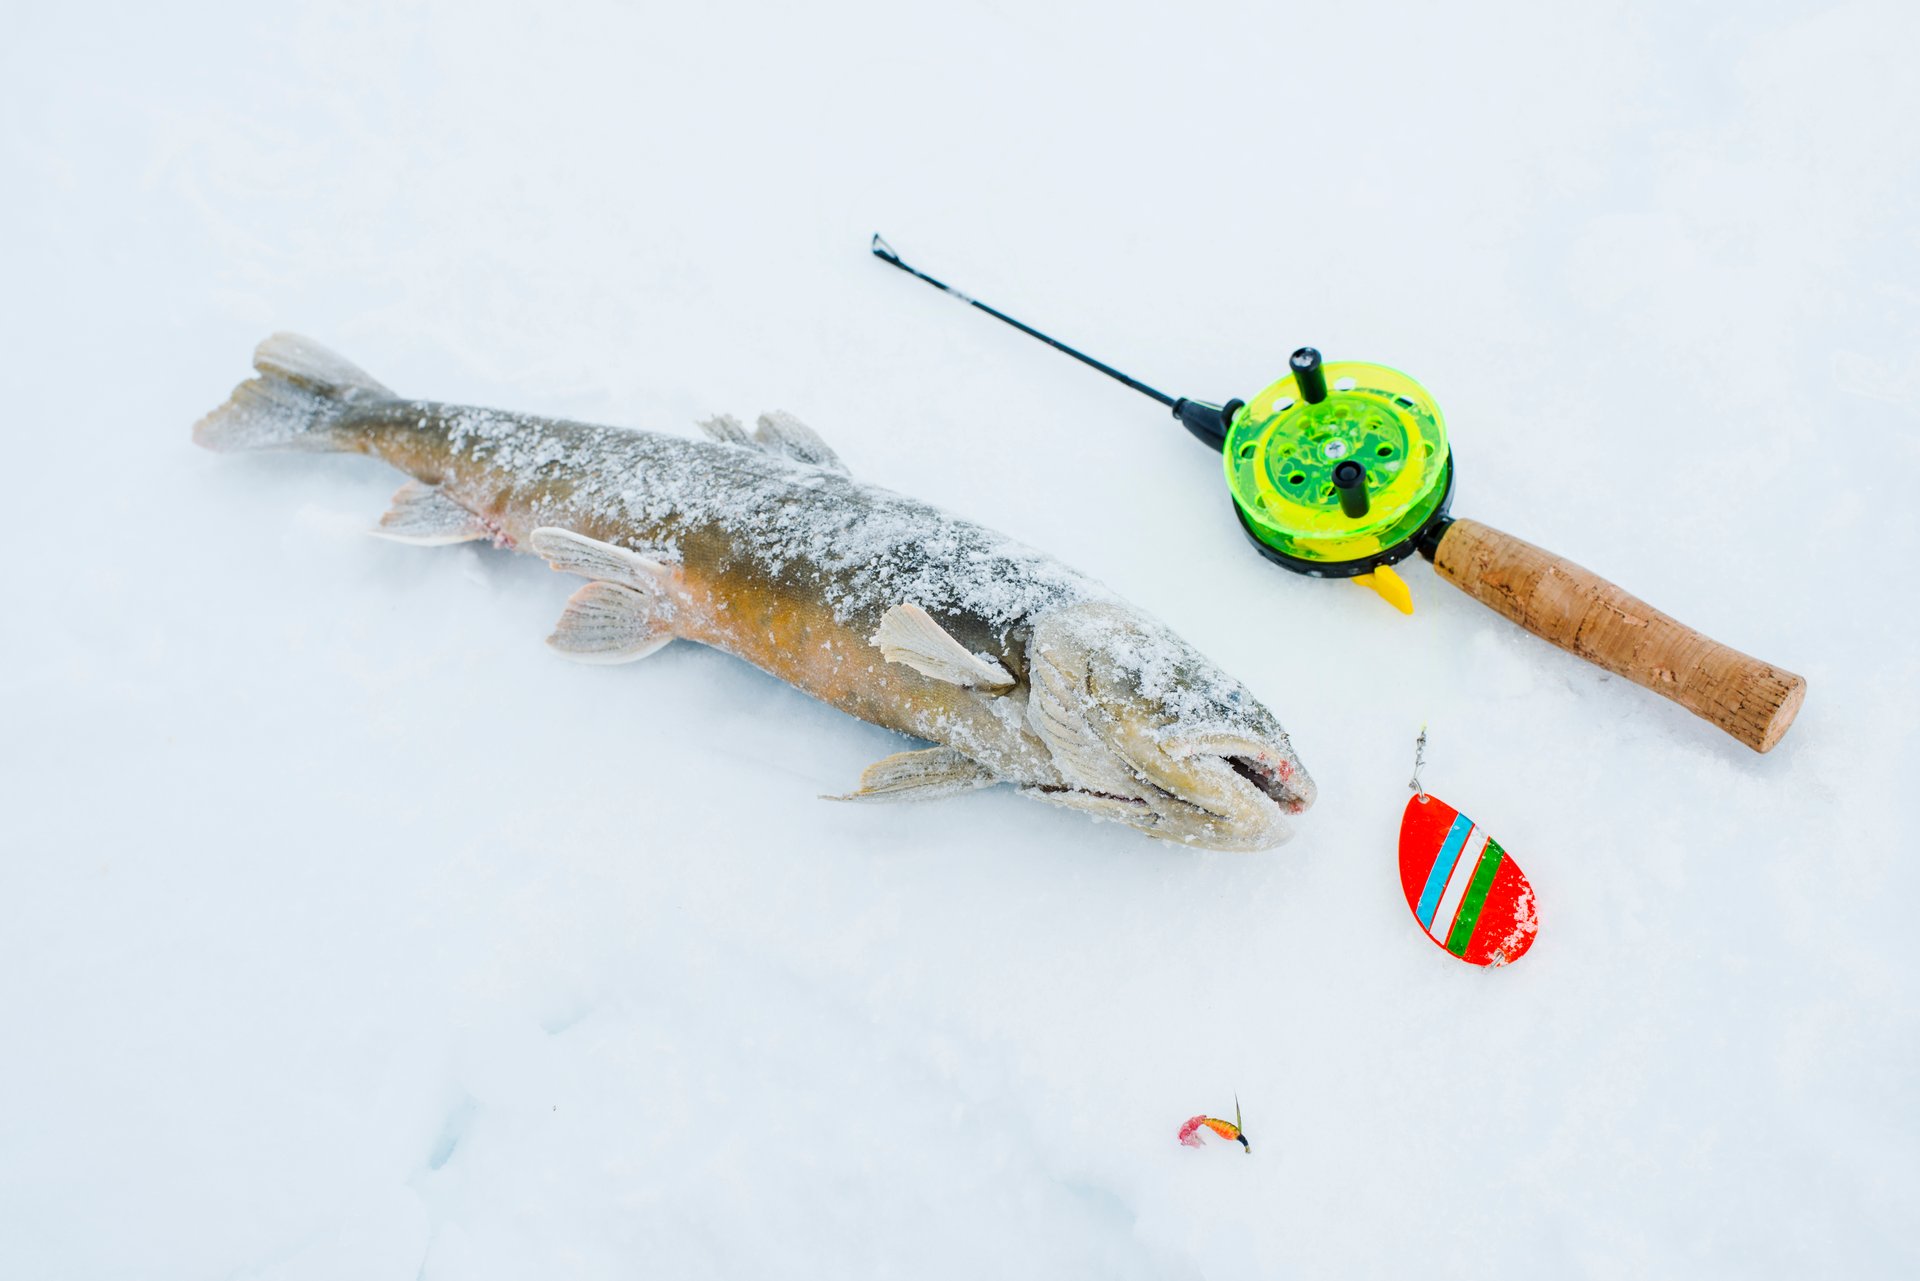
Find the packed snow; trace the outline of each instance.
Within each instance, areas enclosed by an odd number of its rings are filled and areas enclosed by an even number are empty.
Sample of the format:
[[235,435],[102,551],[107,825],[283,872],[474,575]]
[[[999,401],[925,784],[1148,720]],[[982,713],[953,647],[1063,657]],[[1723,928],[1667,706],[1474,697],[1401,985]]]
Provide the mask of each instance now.
[[[1920,18],[1905,4],[1021,7],[427,4],[16,6],[0,56],[5,434],[15,535],[0,597],[0,1275],[8,1278],[1043,1277],[1910,1275],[1920,1269],[1914,839],[1904,814],[1920,707],[1911,586],[1920,381]],[[628,668],[568,665],[541,645],[576,581],[489,546],[419,549],[365,537],[402,477],[365,457],[208,454],[188,438],[275,329],[311,333],[408,396],[688,435],[713,414],[788,410],[819,431],[855,474],[1039,547],[1161,618],[1278,713],[1320,791],[1290,844],[1260,855],[1191,852],[996,789],[916,808],[826,804],[905,740],[836,712],[727,655],[680,643]],[[1711,635],[1808,677],[1806,710],[1768,756],[1520,631],[1410,562],[1411,619],[1356,587],[1285,575],[1245,544],[1213,459],[1159,407],[870,257],[877,229],[912,263],[1177,395],[1250,396],[1302,345],[1410,371],[1443,406],[1460,468],[1454,509],[1580,561]],[[1541,933],[1520,963],[1480,972],[1435,949],[1401,899],[1395,833],[1422,724],[1427,788],[1486,825],[1534,883]],[[1193,1115],[1229,1116],[1237,1093],[1251,1145],[1178,1141]]]

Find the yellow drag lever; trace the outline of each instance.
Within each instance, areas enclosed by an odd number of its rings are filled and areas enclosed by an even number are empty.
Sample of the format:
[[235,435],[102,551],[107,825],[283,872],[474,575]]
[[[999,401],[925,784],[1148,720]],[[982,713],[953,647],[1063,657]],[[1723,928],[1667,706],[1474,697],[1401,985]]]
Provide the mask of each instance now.
[[1404,581],[1388,565],[1381,565],[1368,573],[1354,576],[1350,581],[1372,590],[1388,603],[1405,615],[1410,615],[1414,612],[1410,592]]

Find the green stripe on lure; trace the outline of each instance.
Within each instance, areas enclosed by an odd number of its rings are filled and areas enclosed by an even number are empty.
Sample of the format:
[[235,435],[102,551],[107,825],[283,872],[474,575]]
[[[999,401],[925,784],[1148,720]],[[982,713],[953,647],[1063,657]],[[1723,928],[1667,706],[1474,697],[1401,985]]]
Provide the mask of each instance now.
[[1674,701],[1760,752],[1771,750],[1792,723],[1806,692],[1803,678],[1709,639],[1580,566],[1479,523],[1450,516],[1455,466],[1445,423],[1435,400],[1413,378],[1380,364],[1327,362],[1310,346],[1293,352],[1286,375],[1247,401],[1232,399],[1221,405],[1168,395],[908,265],[879,235],[873,236],[872,254],[1167,406],[1194,437],[1223,454],[1226,482],[1239,522],[1262,556],[1294,572],[1366,585],[1406,615],[1413,612],[1412,593],[1391,567],[1419,551],[1445,579],[1535,635]]

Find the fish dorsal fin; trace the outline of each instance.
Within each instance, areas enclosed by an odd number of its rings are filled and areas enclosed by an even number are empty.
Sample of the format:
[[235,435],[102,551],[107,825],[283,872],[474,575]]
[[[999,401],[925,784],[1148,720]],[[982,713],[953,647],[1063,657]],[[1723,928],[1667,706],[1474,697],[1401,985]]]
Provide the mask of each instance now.
[[436,487],[411,480],[397,491],[375,529],[368,531],[379,537],[419,546],[440,546],[491,538],[493,533],[480,518],[460,505]]
[[534,552],[546,559],[554,570],[575,574],[591,579],[619,583],[643,592],[658,593],[664,591],[674,576],[673,567],[633,551],[558,527],[536,528],[529,537],[529,544]]
[[887,609],[872,640],[887,661],[901,663],[933,679],[992,693],[1012,688],[1015,679],[998,662],[972,654],[918,604],[900,604]]
[[699,429],[715,443],[749,449],[843,474],[848,473],[844,463],[816,432],[791,414],[781,411],[772,411],[759,416],[755,430],[750,432],[733,415],[721,414],[697,422]]
[[866,802],[887,802],[931,800],[993,785],[999,780],[983,766],[956,749],[940,746],[922,750],[898,753],[882,759],[863,771],[858,791],[829,799]]
[[837,455],[814,430],[789,413],[777,410],[760,415],[751,440],[764,452],[844,474],[848,469]]
[[698,422],[697,426],[708,438],[716,443],[747,448],[758,448],[751,435],[738,419],[729,414],[720,414]]

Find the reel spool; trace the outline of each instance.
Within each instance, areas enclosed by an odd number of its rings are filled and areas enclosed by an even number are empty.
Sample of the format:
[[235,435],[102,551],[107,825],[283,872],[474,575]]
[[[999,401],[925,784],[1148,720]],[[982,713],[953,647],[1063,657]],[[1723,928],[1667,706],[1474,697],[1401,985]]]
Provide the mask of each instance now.
[[1263,557],[1295,573],[1367,585],[1404,614],[1413,613],[1411,591],[1390,567],[1419,550],[1442,579],[1534,635],[1679,704],[1759,752],[1771,750],[1792,723],[1805,697],[1805,679],[1704,636],[1587,569],[1501,531],[1450,514],[1455,469],[1444,420],[1433,398],[1412,378],[1385,366],[1361,362],[1323,363],[1317,350],[1302,347],[1290,358],[1288,374],[1246,402],[1234,398],[1222,405],[1166,394],[910,266],[876,233],[873,255],[1163,404],[1197,440],[1222,453],[1227,484],[1240,525]]
[[1288,375],[1264,389],[1235,411],[1221,447],[1227,482],[1239,520],[1261,554],[1291,570],[1316,577],[1360,579],[1405,612],[1411,612],[1410,595],[1388,567],[1411,556],[1423,538],[1445,522],[1452,495],[1453,465],[1443,416],[1431,396],[1412,378],[1388,367],[1364,362],[1323,363],[1316,349],[1303,348],[1293,354]]

